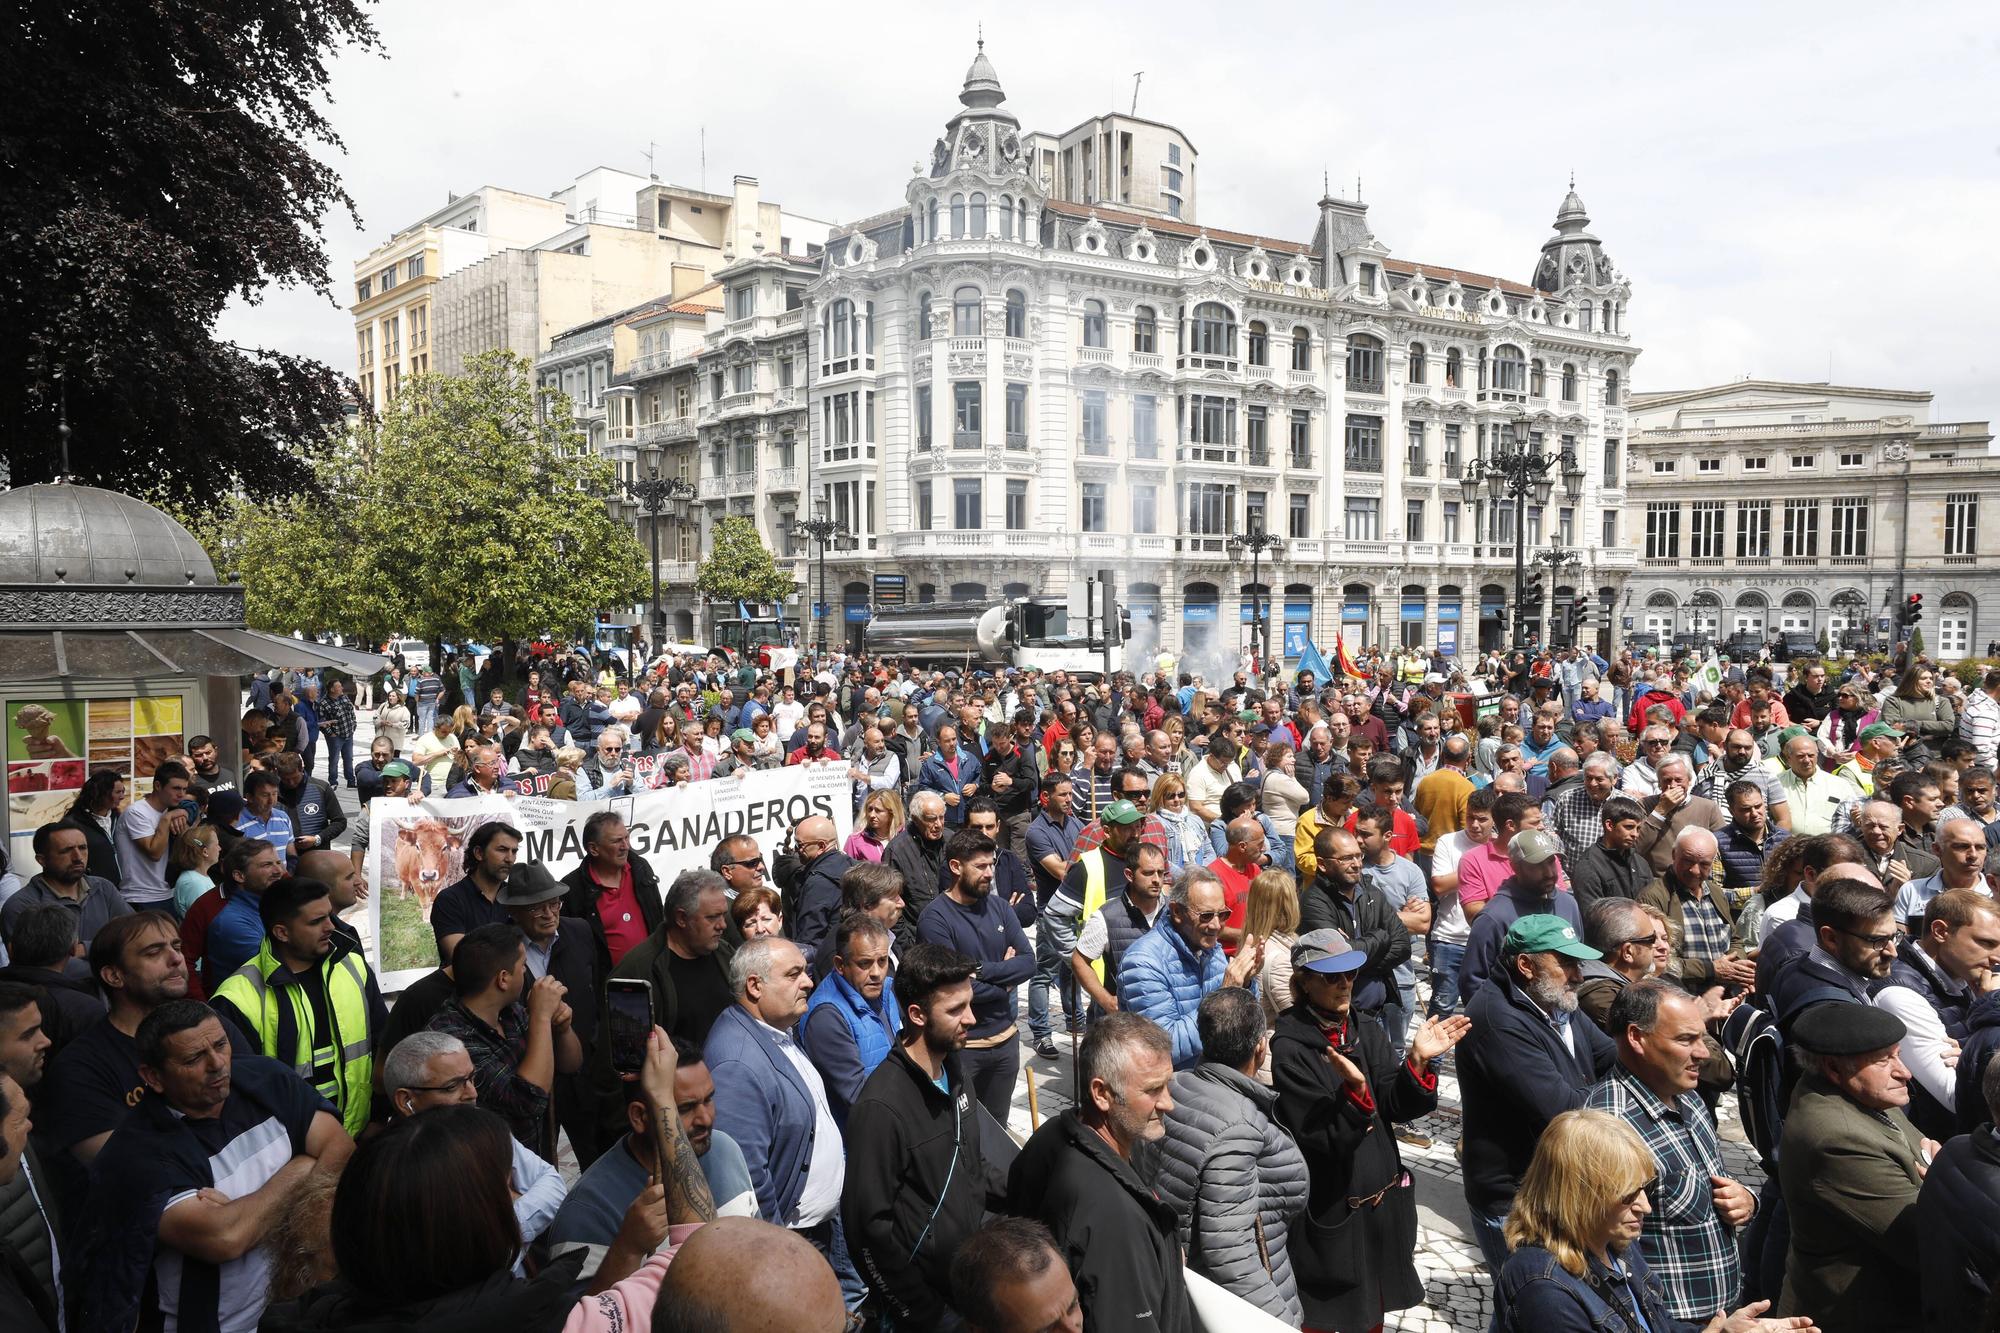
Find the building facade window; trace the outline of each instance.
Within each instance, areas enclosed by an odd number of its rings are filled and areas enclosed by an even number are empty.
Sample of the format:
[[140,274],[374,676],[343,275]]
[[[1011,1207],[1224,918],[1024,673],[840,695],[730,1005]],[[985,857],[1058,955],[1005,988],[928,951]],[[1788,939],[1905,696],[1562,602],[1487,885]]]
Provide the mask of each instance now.
[[959,287],[953,294],[953,337],[972,337],[981,335],[981,294],[976,287]]
[[1381,418],[1376,416],[1350,415],[1346,418],[1345,437],[1345,466],[1350,471],[1369,473],[1382,472]]
[[1187,457],[1201,461],[1234,462],[1236,431],[1237,403],[1235,399],[1204,395],[1190,395],[1187,400]]
[[934,521],[933,500],[933,488],[930,480],[921,480],[915,483],[917,507],[917,525],[919,530],[926,531],[932,530]]
[[1604,548],[1608,550],[1616,547],[1618,543],[1618,510],[1611,508],[1607,508],[1602,511],[1602,543]]
[[1413,542],[1422,542],[1426,540],[1425,530],[1425,502],[1417,499],[1406,500],[1406,514],[1404,539]]
[[1249,364],[1255,366],[1269,366],[1269,337],[1267,325],[1260,321],[1252,321],[1247,325],[1246,346],[1246,356]]
[[1737,506],[1737,529],[1736,554],[1738,559],[1767,560],[1771,553],[1771,507],[1769,501],[1738,501]]
[[1157,352],[1157,316],[1153,307],[1140,305],[1135,311],[1133,331],[1133,352],[1139,354],[1153,354]]
[[1005,299],[1005,336],[1018,339],[1026,337],[1026,297],[1019,289],[1007,291]]
[[1415,477],[1425,477],[1428,473],[1426,449],[1426,425],[1420,421],[1411,421],[1406,425],[1407,435],[1406,469],[1409,475]]
[[927,451],[933,447],[933,414],[932,391],[930,385],[920,385],[915,389],[914,402],[916,448]]
[[1783,517],[1782,552],[1786,560],[1813,560],[1818,558],[1819,513],[1820,507],[1818,499],[1786,500]]
[[1312,367],[1312,336],[1310,330],[1303,326],[1295,326],[1292,331],[1292,338],[1290,354],[1290,369],[1297,372],[1309,371]]
[[1459,475],[1462,437],[1462,426],[1455,424],[1448,424],[1443,427],[1443,447],[1442,466],[1447,477],[1454,477]]
[[1696,460],[1698,473],[1720,473],[1722,469],[1722,462],[1720,458],[1704,457]]
[[1444,383],[1446,388],[1463,388],[1463,360],[1461,351],[1455,347],[1447,350],[1445,358]]
[[1427,384],[1427,352],[1424,344],[1419,342],[1410,344],[1407,353],[1406,382],[1415,385]]
[[976,381],[961,381],[953,383],[954,401],[954,448],[978,448],[982,446],[982,385]]
[[1024,449],[1028,448],[1027,405],[1028,385],[1019,383],[1009,383],[1006,387],[1006,446],[1010,449]]
[[1505,393],[1525,393],[1527,386],[1527,373],[1526,360],[1519,348],[1510,344],[1503,344],[1496,350],[1493,365],[1493,390]]
[[[1607,406],[1615,406],[1620,403],[1621,381],[1619,372],[1614,369],[1605,371],[1604,386],[1604,401]],[[1609,322],[1607,318],[1606,325],[1607,332],[1609,329]]]
[[1457,543],[1460,539],[1460,524],[1461,502],[1448,500],[1441,503],[1440,539],[1447,543]]
[[1081,531],[1088,533],[1102,533],[1107,531],[1107,503],[1106,486],[1102,483],[1082,483],[1081,488]]
[[1690,505],[1689,541],[1691,558],[1698,560],[1720,560],[1724,554],[1724,534],[1725,510],[1723,501],[1697,501]]
[[1207,302],[1196,306],[1189,324],[1190,345],[1189,354],[1202,357],[1235,358],[1236,327],[1233,315],[1227,307],[1215,302]]
[[1102,301],[1092,299],[1084,301],[1083,314],[1083,346],[1089,348],[1107,348],[1106,308]]
[[1005,484],[1004,498],[1006,528],[1011,531],[1024,531],[1029,527],[1028,510],[1028,482],[1023,479],[1008,479]]
[[1868,554],[1868,500],[1860,498],[1835,499],[1831,505],[1830,526],[1831,555],[1835,558],[1865,558]]
[[1291,466],[1296,469],[1310,469],[1312,465],[1311,426],[1310,411],[1302,409],[1293,409],[1290,414],[1289,425],[1289,449]]
[[1380,541],[1380,500],[1376,497],[1362,497],[1350,496],[1345,499],[1344,528],[1345,538],[1350,541]]
[[1817,455],[1808,454],[1794,454],[1790,456],[1790,468],[1794,471],[1813,470],[1817,465]]
[[1645,557],[1650,560],[1675,560],[1679,558],[1680,542],[1680,507],[1676,502],[1650,503],[1646,506],[1646,528]]
[[1561,379],[1561,399],[1566,402],[1574,402],[1577,398],[1577,371],[1574,364],[1566,363],[1562,366]]
[[978,478],[954,478],[953,483],[954,515],[954,528],[961,530],[976,530],[983,527],[983,510],[982,481]]
[[1107,423],[1107,402],[1105,391],[1092,390],[1083,392],[1080,406],[1081,444],[1085,453],[1094,456],[1102,456],[1109,453],[1109,437]]
[[1311,496],[1303,493],[1291,493],[1288,498],[1287,536],[1292,539],[1305,539],[1311,536]]
[[1261,467],[1270,465],[1268,426],[1268,409],[1262,405],[1251,405],[1246,409],[1245,426],[1245,439],[1249,465]]
[[1974,492],[1947,493],[1945,507],[1944,553],[1947,557],[1972,557],[1976,552],[1978,498]]
[[1541,398],[1546,396],[1546,367],[1544,361],[1538,358],[1531,361],[1529,377],[1529,392],[1532,397]]
[[1346,378],[1348,391],[1375,394],[1383,392],[1383,350],[1381,342],[1369,335],[1362,334],[1349,337]]
[[1133,457],[1144,459],[1156,459],[1158,451],[1157,428],[1157,399],[1151,394],[1134,395],[1132,403],[1132,432],[1131,445]]
[[1152,534],[1157,532],[1157,491],[1153,485],[1139,485],[1132,488],[1131,526],[1134,534]]
[[1235,487],[1220,483],[1190,483],[1185,486],[1187,531],[1190,536],[1221,538],[1233,531]]

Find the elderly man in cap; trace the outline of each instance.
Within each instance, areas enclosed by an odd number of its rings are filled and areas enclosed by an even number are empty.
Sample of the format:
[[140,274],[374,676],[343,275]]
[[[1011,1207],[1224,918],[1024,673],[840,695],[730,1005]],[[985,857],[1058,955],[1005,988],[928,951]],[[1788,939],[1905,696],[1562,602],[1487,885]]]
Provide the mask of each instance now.
[[1288,1247],[1305,1327],[1319,1329],[1379,1328],[1386,1310],[1407,1308],[1423,1301],[1423,1288],[1407,1238],[1415,1233],[1416,1205],[1392,1127],[1433,1112],[1437,1104],[1437,1077],[1429,1064],[1458,1044],[1472,1027],[1465,1015],[1428,1017],[1411,1034],[1408,1058],[1399,1060],[1379,1022],[1352,1009],[1355,978],[1369,958],[1336,929],[1319,929],[1303,934],[1291,947],[1293,1005],[1278,1015],[1269,1043],[1276,1118],[1296,1139],[1313,1186],[1307,1210],[1311,1224],[1294,1229]]
[[1805,1067],[1785,1121],[1779,1157],[1779,1178],[1791,1228],[1784,1283],[1775,1314],[1810,1316],[1824,1333],[1839,1333],[1920,1328],[1918,1193],[1939,1144],[1922,1136],[1905,1115],[1911,1076],[1897,1052],[1907,1028],[1895,1015],[1868,1005],[1829,1002],[1807,1010],[1791,1028],[1790,1039]]
[[1583,919],[1573,894],[1559,885],[1561,841],[1554,834],[1537,828],[1527,828],[1514,835],[1506,851],[1513,872],[1474,922],[1460,972],[1460,1002],[1468,1004],[1500,964],[1503,942],[1512,924],[1529,915],[1550,914],[1560,917],[1581,936]]
[[755,731],[748,726],[737,728],[730,736],[730,749],[716,760],[711,777],[720,778],[733,776],[745,777],[756,768],[754,750],[757,737]]
[[1875,767],[1899,754],[1905,738],[1905,733],[1885,723],[1878,722],[1861,729],[1853,757],[1835,769],[1835,775],[1844,779],[1862,795],[1878,795]]
[[1583,1106],[1591,1088],[1615,1067],[1613,1042],[1590,1021],[1576,1019],[1577,991],[1583,964],[1602,956],[1582,941],[1573,923],[1553,914],[1533,914],[1516,919],[1506,930],[1494,976],[1467,1005],[1471,1028],[1456,1060],[1464,1119],[1461,1136],[1465,1194],[1482,1255],[1496,1274],[1509,1253],[1502,1233],[1506,1217],[1543,1129],[1560,1113]]
[[571,1026],[584,1050],[585,1072],[557,1075],[554,1091],[557,1119],[568,1134],[581,1166],[587,1167],[599,1153],[594,1104],[587,1081],[589,1064],[596,1045],[599,1000],[603,981],[597,970],[598,957],[587,921],[560,915],[567,888],[541,863],[516,863],[509,870],[494,900],[524,937],[529,983],[551,975],[564,986],[572,1014]]
[[[404,759],[393,759],[382,765],[379,773],[380,795],[400,802],[408,798],[417,775],[414,765]],[[348,853],[354,865],[365,870],[372,840],[371,801],[364,804],[358,816],[349,825],[350,844]]]

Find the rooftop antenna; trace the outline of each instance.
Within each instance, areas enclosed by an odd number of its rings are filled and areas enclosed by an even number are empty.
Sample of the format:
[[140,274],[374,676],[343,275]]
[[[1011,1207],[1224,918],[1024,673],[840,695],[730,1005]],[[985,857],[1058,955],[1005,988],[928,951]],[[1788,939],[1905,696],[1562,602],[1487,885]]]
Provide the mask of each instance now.
[[1130,114],[1136,117],[1136,109],[1139,92],[1140,82],[1143,78],[1144,71],[1139,71],[1134,74],[1134,87]]
[[705,136],[705,124],[700,127],[700,187],[705,193],[706,187],[705,169],[706,165]]
[[1576,180],[1573,166],[1569,174],[1569,188],[1573,191],[1575,187]]
[[59,416],[57,430],[59,454],[57,481],[64,483],[71,482],[69,447],[71,428],[67,418],[67,402],[66,379],[62,371],[58,369],[55,376],[59,394]]
[[977,50],[983,54],[983,21],[976,24],[977,40]]
[[1355,201],[1358,203],[1362,201],[1362,177],[1357,173],[1356,184]]
[[658,178],[655,168],[655,158],[657,143],[650,140],[645,155],[648,167],[649,177],[656,182]]

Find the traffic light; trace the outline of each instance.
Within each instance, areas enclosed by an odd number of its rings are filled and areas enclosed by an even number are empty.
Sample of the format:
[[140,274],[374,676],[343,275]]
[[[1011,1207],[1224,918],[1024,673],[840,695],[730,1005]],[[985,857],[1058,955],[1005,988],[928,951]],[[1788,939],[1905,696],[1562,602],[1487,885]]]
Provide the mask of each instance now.
[[1908,596],[1899,616],[1899,623],[1906,627],[1913,627],[1921,621],[1923,613],[1922,601],[1924,596],[1920,593],[1913,593]]
[[1532,573],[1526,578],[1522,591],[1521,598],[1524,605],[1531,608],[1539,608],[1543,599],[1543,583],[1539,573]]

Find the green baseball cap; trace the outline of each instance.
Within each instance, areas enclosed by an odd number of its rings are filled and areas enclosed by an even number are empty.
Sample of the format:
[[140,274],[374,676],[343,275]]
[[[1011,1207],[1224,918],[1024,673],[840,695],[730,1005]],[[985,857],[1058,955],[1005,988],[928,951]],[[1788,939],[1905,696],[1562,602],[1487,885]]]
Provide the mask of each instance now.
[[1260,713],[1253,709],[1244,709],[1237,714],[1237,720],[1244,723],[1256,723],[1260,718]]
[[758,740],[753,730],[747,727],[740,727],[730,734],[732,741],[740,743],[753,744]]
[[1886,737],[1892,739],[1901,740],[1905,738],[1905,733],[1898,729],[1887,724],[1878,722],[1863,729],[1858,737],[1860,741],[1865,742]]
[[400,778],[414,780],[416,776],[416,769],[408,762],[401,759],[394,759],[385,764],[380,770],[380,774],[384,779],[393,778]]
[[1128,825],[1140,823],[1144,817],[1135,805],[1129,800],[1121,799],[1110,804],[1103,812],[1101,818],[1105,824]]
[[1503,940],[1502,953],[1507,956],[1550,952],[1582,961],[1601,960],[1601,952],[1585,944],[1571,925],[1561,917],[1551,914],[1534,914],[1520,918],[1509,927]]

